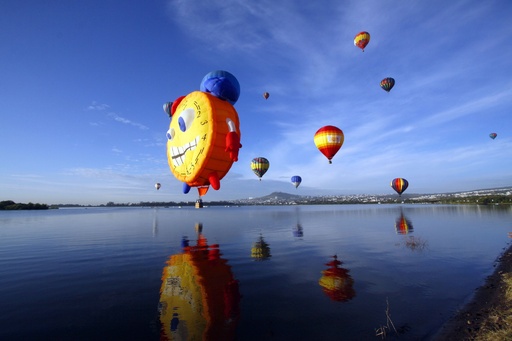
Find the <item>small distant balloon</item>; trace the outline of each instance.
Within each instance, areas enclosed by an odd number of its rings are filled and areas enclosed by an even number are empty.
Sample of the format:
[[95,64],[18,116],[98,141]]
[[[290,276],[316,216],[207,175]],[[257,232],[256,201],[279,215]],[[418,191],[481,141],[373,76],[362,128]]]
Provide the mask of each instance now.
[[408,187],[408,182],[406,179],[402,178],[396,178],[391,181],[391,186],[401,197],[401,195]]
[[314,138],[314,142],[319,151],[326,156],[330,164],[332,163],[332,159],[340,149],[344,142],[344,135],[342,130],[334,126],[329,125],[321,128],[316,132]]
[[172,117],[172,113],[171,109],[173,104],[173,102],[167,102],[163,105],[163,109],[169,117],[170,118]]
[[295,187],[296,189],[299,186],[302,181],[301,177],[297,175],[291,177],[291,181],[292,183]]
[[156,183],[155,186],[155,187],[158,191],[161,187],[161,184],[160,183]]
[[357,47],[361,48],[363,51],[364,53],[364,49],[368,44],[370,40],[370,35],[368,32],[364,31],[362,31],[355,36],[354,41],[354,45]]
[[497,133],[493,133],[489,134],[489,137],[494,140],[497,136]]
[[261,177],[266,173],[269,168],[269,162],[266,158],[262,157],[255,157],[251,162],[251,168],[254,173],[258,176],[260,181],[261,181]]
[[270,94],[268,92],[264,92],[263,95],[263,97],[267,100],[269,98]]
[[388,92],[393,88],[395,84],[395,80],[393,78],[389,77],[385,78],[380,82],[380,84],[381,88],[387,92]]

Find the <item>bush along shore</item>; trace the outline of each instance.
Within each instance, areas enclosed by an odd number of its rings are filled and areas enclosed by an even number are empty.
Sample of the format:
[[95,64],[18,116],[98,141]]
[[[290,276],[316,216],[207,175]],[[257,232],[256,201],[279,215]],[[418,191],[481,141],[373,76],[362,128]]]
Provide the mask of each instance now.
[[29,204],[21,203],[15,203],[15,202],[11,200],[8,200],[4,201],[0,201],[0,210],[38,210],[49,209],[49,206],[45,204],[33,203],[27,203]]

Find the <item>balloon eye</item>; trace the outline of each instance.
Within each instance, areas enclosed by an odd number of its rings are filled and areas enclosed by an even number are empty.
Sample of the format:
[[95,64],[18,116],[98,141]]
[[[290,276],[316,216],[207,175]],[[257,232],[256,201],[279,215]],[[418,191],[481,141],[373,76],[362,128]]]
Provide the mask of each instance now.
[[167,131],[166,135],[168,140],[172,140],[174,137],[175,133],[173,128],[171,128]]
[[191,126],[194,119],[195,115],[194,109],[190,108],[187,108],[181,112],[180,116],[178,119],[178,123],[182,132],[185,132]]

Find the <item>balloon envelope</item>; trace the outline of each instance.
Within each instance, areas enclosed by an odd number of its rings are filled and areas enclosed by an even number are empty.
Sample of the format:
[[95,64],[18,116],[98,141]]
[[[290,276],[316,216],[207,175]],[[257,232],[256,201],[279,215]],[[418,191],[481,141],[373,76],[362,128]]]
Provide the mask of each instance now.
[[255,157],[251,162],[251,168],[256,175],[261,179],[261,178],[267,171],[269,167],[269,162],[266,158],[262,157]]
[[344,142],[344,135],[342,130],[334,126],[329,125],[321,128],[316,132],[314,138],[314,142],[316,146],[328,159],[330,164],[332,159],[342,146]]
[[370,35],[368,32],[362,31],[355,36],[354,40],[354,44],[355,46],[360,48],[364,51],[365,46],[366,47],[370,40]]
[[381,88],[388,92],[392,89],[395,83],[395,81],[393,78],[389,77],[384,79],[380,82],[380,84]]
[[497,135],[496,133],[493,133],[489,134],[489,137],[493,139],[494,139],[498,136]]
[[240,93],[240,86],[238,81],[235,76],[230,73],[226,71],[221,70],[217,70],[211,72],[204,76],[203,80],[201,81],[200,88],[201,91],[209,93],[219,98],[227,101],[232,104],[236,103],[239,97]]
[[161,184],[160,183],[156,183],[155,186],[155,187],[158,191],[161,187]]
[[187,194],[191,187],[197,187],[200,196],[204,196],[210,186],[217,191],[220,187],[220,181],[229,171],[233,163],[238,160],[238,150],[241,146],[240,141],[241,135],[238,114],[232,104],[208,93],[200,91],[194,91],[173,104],[173,112],[167,134],[167,156],[170,169],[174,176],[180,181],[184,183],[183,192]]
[[263,95],[264,98],[267,99],[269,98],[269,93],[268,92],[264,92]]
[[291,179],[292,184],[297,188],[300,184],[302,180],[300,176],[296,175],[294,176],[292,176]]
[[391,181],[391,186],[399,195],[400,196],[408,187],[408,182],[406,179],[402,178],[396,178]]
[[165,111],[166,113],[169,117],[173,116],[171,114],[171,110],[173,102],[166,102],[163,106],[164,113]]

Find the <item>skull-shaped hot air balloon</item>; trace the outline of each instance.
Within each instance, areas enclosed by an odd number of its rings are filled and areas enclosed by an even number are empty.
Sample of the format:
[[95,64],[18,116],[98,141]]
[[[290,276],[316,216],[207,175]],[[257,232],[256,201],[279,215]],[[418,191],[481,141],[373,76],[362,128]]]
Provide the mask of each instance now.
[[[197,187],[200,197],[206,194],[210,186],[216,190],[220,189],[220,181],[229,171],[233,163],[238,160],[238,152],[241,147],[240,140],[239,117],[233,105],[238,99],[240,91],[239,83],[233,75],[226,71],[214,71],[206,75],[203,79],[200,86],[201,91],[195,91],[185,96],[180,97],[172,103],[170,110],[171,121],[167,135],[167,153],[170,170],[177,179],[183,182],[183,192],[188,193],[191,187]],[[163,106],[165,111],[169,111],[169,102]]]

